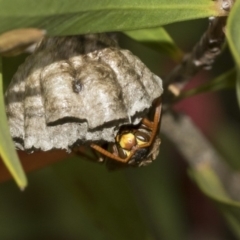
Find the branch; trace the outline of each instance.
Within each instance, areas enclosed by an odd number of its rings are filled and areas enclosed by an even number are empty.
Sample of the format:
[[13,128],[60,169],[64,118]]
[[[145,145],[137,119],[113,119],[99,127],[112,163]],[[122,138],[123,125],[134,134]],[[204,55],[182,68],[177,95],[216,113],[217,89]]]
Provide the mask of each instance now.
[[223,44],[225,40],[225,36],[223,30],[225,26],[226,22],[226,17],[216,18],[212,17],[214,18],[210,18],[210,22],[208,30],[204,34],[200,40],[193,49],[191,53],[185,55],[181,63],[175,67],[175,68],[167,77],[164,82],[165,89],[168,89],[168,94],[171,93],[171,95],[178,96],[188,81],[202,69],[209,70],[211,69],[214,62],[217,56],[221,53],[221,49]]
[[[179,96],[182,90],[185,86],[187,82],[193,78],[193,76],[203,69],[210,70],[216,58],[221,52],[223,44],[225,41],[225,33],[224,33],[226,22],[227,17],[209,17],[209,25],[207,31],[203,35],[200,40],[195,46],[192,51],[184,56],[182,62],[174,68],[169,75],[165,78],[164,83],[164,89],[166,89],[165,96],[165,102],[169,103],[173,102],[174,97]],[[228,15],[235,1],[236,0],[218,0],[217,2],[220,9],[226,12],[226,15]]]
[[192,169],[198,169],[202,167],[200,166],[206,165],[210,166],[216,173],[225,187],[225,189],[234,200],[240,200],[240,176],[239,172],[233,172],[214,148],[211,144],[194,124],[188,116],[182,115],[174,115],[167,111],[162,118],[161,131],[174,145],[182,155]]
[[[225,35],[224,31],[227,17],[209,17],[209,24],[208,28],[201,38],[199,42],[195,46],[192,51],[184,56],[182,62],[178,65],[171,72],[164,81],[164,87],[167,91],[165,100],[170,103],[174,97],[179,95],[181,91],[185,86],[188,82],[195,75],[202,69],[206,70],[210,70],[217,56],[221,53],[222,47],[225,41]],[[228,13],[232,7],[234,2],[233,0],[222,0],[220,6],[222,11],[223,10]]]

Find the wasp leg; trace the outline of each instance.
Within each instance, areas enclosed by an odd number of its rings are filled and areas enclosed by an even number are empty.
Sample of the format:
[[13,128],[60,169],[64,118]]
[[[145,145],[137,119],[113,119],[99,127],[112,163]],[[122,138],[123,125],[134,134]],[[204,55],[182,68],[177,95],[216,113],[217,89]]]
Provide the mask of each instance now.
[[102,154],[107,157],[118,162],[127,163],[132,156],[134,154],[132,153],[126,158],[125,159],[121,158],[118,156],[111,153],[98,145],[94,144],[92,144],[89,146]]
[[74,149],[74,153],[80,157],[90,161],[97,162],[95,161],[102,162],[98,159],[100,159],[99,156],[98,157],[95,151],[90,151],[93,153],[94,157],[89,154],[86,153],[86,148],[85,148],[81,146],[82,147],[76,148]]
[[153,122],[152,122],[145,118],[142,120],[142,124],[146,125],[152,132],[151,135],[151,137],[148,143],[141,145],[141,148],[149,147],[151,145],[155,138],[158,130],[159,128],[161,114],[162,106],[161,98],[158,98],[155,104],[157,105],[155,111],[154,115]]

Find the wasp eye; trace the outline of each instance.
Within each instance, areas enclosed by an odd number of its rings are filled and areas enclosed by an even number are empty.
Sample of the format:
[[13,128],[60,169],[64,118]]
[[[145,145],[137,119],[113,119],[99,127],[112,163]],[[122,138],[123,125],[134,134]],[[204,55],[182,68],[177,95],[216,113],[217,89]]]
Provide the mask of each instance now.
[[146,143],[149,142],[150,138],[150,136],[146,133],[138,131],[135,133],[135,135],[137,142],[138,145],[141,145]]

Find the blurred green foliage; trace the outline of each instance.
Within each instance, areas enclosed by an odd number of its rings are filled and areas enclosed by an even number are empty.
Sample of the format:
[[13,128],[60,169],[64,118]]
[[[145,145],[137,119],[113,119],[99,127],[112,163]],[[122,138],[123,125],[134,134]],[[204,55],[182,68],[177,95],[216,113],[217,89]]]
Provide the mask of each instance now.
[[[0,206],[0,238],[5,239],[143,239],[162,239],[166,240],[195,239],[197,233],[212,234],[219,239],[234,239],[216,211],[217,208],[225,217],[239,239],[240,224],[239,203],[232,201],[225,191],[220,181],[210,169],[195,172],[190,170],[190,174],[202,191],[214,201],[214,206],[203,196],[193,200],[194,209],[199,209],[200,214],[191,208],[191,193],[196,194],[196,188],[185,178],[187,167],[174,151],[174,147],[162,136],[161,153],[156,162],[147,168],[121,170],[109,173],[103,166],[85,161],[79,158],[68,159],[51,167],[29,174],[29,180],[30,184],[24,193],[17,190],[13,182],[4,183],[0,185],[0,193],[1,197]],[[37,27],[47,29],[50,35],[63,35],[107,31],[123,31],[139,29],[150,27],[158,27],[168,23],[176,23],[160,29],[145,29],[137,31],[125,32],[131,39],[122,34],[120,38],[121,46],[129,49],[142,59],[149,68],[160,76],[166,75],[181,51],[178,46],[185,48],[182,52],[191,49],[196,40],[196,36],[201,36],[203,30],[206,26],[207,21],[198,21],[194,19],[218,15],[218,11],[214,7],[214,1],[202,0],[189,1],[165,0],[148,1],[142,0],[131,2],[123,0],[117,2],[107,1],[51,1],[42,1],[36,8],[36,3],[29,0],[17,1],[2,1],[0,3],[0,32],[20,27]],[[226,136],[226,131],[214,133],[211,137],[220,146],[222,153],[235,169],[239,169],[238,159],[233,160],[239,152],[237,147],[233,148],[229,146],[231,139],[238,141],[239,128]],[[193,90],[192,94],[218,90],[233,87],[236,81],[235,69],[227,72],[223,71],[219,74],[213,74],[208,78],[217,79]],[[238,59],[239,51],[234,46],[239,42],[239,35],[236,29],[239,1],[230,17],[228,37],[233,55]],[[9,59],[3,59],[3,74],[5,87],[22,59],[16,57]],[[203,216],[205,201],[210,207],[209,218],[216,220],[217,226],[204,224],[197,220]],[[230,124],[234,119],[220,119],[215,128],[224,129],[224,124]],[[15,178],[20,186],[26,185],[21,171],[17,170],[18,174]],[[12,161],[13,157],[8,157],[10,166],[16,170],[18,165]],[[222,59],[217,65],[220,70],[229,59]],[[223,112],[228,109],[223,100],[221,108]],[[1,129],[7,129],[6,123],[1,123]],[[12,151],[4,147],[4,151],[12,154]],[[188,19],[195,20],[190,22],[179,22]],[[2,105],[1,110],[2,117],[4,110]]]

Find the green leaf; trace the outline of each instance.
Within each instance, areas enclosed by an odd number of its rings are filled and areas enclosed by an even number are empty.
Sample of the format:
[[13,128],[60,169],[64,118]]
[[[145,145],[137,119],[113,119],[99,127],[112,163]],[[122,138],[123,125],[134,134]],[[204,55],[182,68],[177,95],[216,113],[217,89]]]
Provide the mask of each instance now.
[[175,44],[173,40],[164,28],[149,28],[151,29],[146,29],[130,31],[125,31],[124,33],[129,37],[139,42],[156,51],[166,54],[170,56],[174,59],[176,60],[180,60],[182,58],[183,54],[180,48]]
[[4,101],[3,94],[2,70],[2,60],[0,57],[0,111],[0,116],[1,114],[0,121],[0,154],[5,164],[17,183],[22,190],[26,187],[27,183],[26,177],[23,170],[17,155],[10,135],[6,116],[5,111]]
[[[190,172],[191,175],[197,183],[201,190],[207,195],[217,201],[226,202],[230,202],[235,203],[230,200],[222,185],[220,181],[215,173],[211,168],[210,166],[206,165],[204,165],[197,169],[191,169]],[[240,204],[237,206],[240,207]]]
[[201,85],[201,86],[195,88],[187,91],[182,92],[178,99],[182,99],[199,94],[207,92],[212,92],[226,89],[233,88],[235,87],[237,78],[236,69],[234,68],[224,73],[213,80]]
[[238,68],[237,77],[236,86],[236,90],[238,102],[239,107],[240,105],[240,68]]
[[240,68],[240,30],[239,26],[240,18],[240,1],[236,1],[230,13],[227,23],[226,32],[227,38],[230,48],[238,67]]
[[239,130],[236,131],[237,128],[238,130],[239,124],[237,120],[231,118],[227,121],[220,121],[220,123],[218,123],[218,126],[216,131],[214,131],[214,139],[213,139],[216,150],[223,156],[225,161],[229,164],[232,169],[239,170],[240,168],[240,163],[239,158],[240,154],[240,150],[239,146],[240,138]]
[[216,174],[210,166],[206,165],[196,169],[191,169],[189,172],[191,176],[196,182],[200,189],[210,198],[216,203],[220,211],[222,212],[229,224],[235,232],[235,233],[239,238],[240,236],[240,232],[239,228],[240,224],[240,202],[235,201],[230,198],[226,192],[220,181],[220,180]]
[[176,0],[137,0],[133,1],[125,0],[120,0],[116,1],[110,0],[67,0],[69,1],[61,0],[56,1],[43,0],[37,3],[31,0],[0,0],[0,33],[18,28],[34,27],[47,30],[48,34],[53,35],[65,35],[95,32],[118,31],[122,31],[156,27],[167,24],[186,20],[203,18],[211,16],[216,16],[220,14],[215,2],[207,0],[184,0],[180,1]]
[[239,26],[240,18],[240,1],[236,1],[231,11],[228,19],[226,31],[227,35],[227,38],[232,54],[234,57],[237,67],[238,72],[237,77],[236,86],[237,96],[239,105],[240,107],[240,30]]

